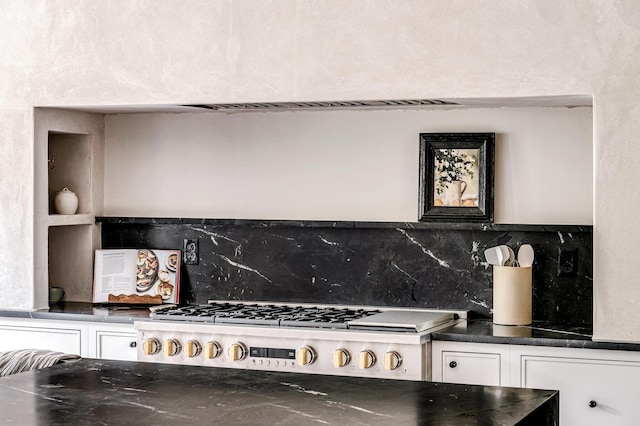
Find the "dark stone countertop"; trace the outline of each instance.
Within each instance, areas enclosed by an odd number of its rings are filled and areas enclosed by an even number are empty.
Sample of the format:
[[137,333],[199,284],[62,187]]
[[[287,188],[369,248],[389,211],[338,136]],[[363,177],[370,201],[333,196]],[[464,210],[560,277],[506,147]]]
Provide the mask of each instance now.
[[[454,326],[440,330],[432,334],[432,340],[521,345],[617,350],[634,351],[640,351],[640,344],[635,343],[607,342],[593,341],[591,327],[554,324],[543,322],[536,322],[529,326],[501,326],[493,324],[490,320],[475,319],[461,322]],[[52,305],[49,310],[25,311],[0,310],[0,317],[79,321],[133,324],[134,321],[148,320],[150,312],[148,307],[108,306],[94,305],[90,303],[74,302],[65,302]]]
[[541,322],[536,322],[528,326],[503,326],[494,324],[488,320],[470,320],[460,322],[454,326],[440,330],[432,334],[432,340],[501,344],[526,345],[556,347],[600,349],[634,351],[640,351],[640,344],[630,343],[592,341],[592,329],[588,327],[552,324]]
[[62,303],[52,304],[49,309],[32,311],[12,310],[0,310],[0,317],[15,318],[78,321],[115,323],[124,323],[133,324],[134,321],[149,319],[150,312],[148,307],[139,307],[95,305],[91,303],[79,302],[60,302]]
[[395,425],[430,424],[462,425],[477,424],[506,425],[541,425],[558,423],[558,392],[526,389],[326,376],[117,361],[84,359],[47,368],[0,378],[0,423],[31,425],[101,424],[106,425],[141,424],[167,425],[184,424],[268,424],[291,425],[314,424],[391,424]]

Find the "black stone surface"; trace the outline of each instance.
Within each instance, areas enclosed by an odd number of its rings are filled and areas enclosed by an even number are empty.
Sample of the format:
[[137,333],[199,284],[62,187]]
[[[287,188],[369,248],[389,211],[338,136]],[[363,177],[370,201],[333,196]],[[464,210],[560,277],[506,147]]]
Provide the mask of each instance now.
[[540,390],[340,377],[335,377],[129,362],[84,359],[76,362],[0,378],[0,423],[23,425],[129,425],[134,424],[165,425],[186,424],[283,425],[322,424],[329,425],[407,425],[422,424],[471,425],[558,425],[558,392]]
[[48,310],[29,311],[13,310],[0,310],[0,317],[15,318],[24,318],[54,320],[62,320],[115,323],[127,323],[131,324],[135,321],[149,319],[150,313],[148,308],[124,306],[108,306],[94,305],[90,303],[80,302],[59,302],[61,303],[52,304]]
[[[481,343],[508,344],[557,347],[636,351],[640,351],[640,344],[621,342],[592,341],[593,332],[591,326],[559,324],[537,321],[529,326],[507,326],[495,325],[489,320],[475,319],[477,320],[462,321],[452,327],[439,330],[431,335],[432,340],[453,341]],[[148,320],[150,312],[147,308],[116,306],[97,306],[90,303],[72,302],[67,302],[51,306],[51,310],[33,311],[20,311],[0,310],[0,317],[13,318],[80,321],[133,324],[134,321]]]
[[[187,303],[205,303],[208,299],[412,307],[467,310],[479,318],[491,318],[492,300],[492,268],[484,261],[484,249],[499,244],[508,244],[515,250],[523,243],[532,244],[536,254],[533,272],[533,319],[552,322],[591,325],[593,316],[592,275],[592,226],[582,226],[403,223],[267,221],[196,219],[98,218],[102,225],[102,248],[141,248],[174,249],[182,247],[183,239],[199,239],[199,264],[182,267],[181,300]],[[557,277],[557,260],[559,247],[578,250],[577,275],[572,277]]]
[[451,327],[440,330],[432,334],[432,340],[501,344],[578,348],[635,351],[640,351],[640,344],[633,343],[592,341],[592,331],[591,327],[561,325],[542,322],[535,322],[529,326],[507,326],[497,325],[485,320],[474,320],[472,321],[463,321]]

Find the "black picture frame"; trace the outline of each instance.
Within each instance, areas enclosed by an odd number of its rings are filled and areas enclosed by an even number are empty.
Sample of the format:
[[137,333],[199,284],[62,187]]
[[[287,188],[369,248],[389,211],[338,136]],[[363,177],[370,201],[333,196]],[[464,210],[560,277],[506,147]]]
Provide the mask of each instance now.
[[[494,189],[494,165],[495,133],[420,133],[420,151],[419,174],[420,183],[419,202],[419,220],[425,222],[429,221],[442,222],[478,222],[493,223]],[[474,198],[464,198],[464,193],[468,186],[472,186],[471,191],[478,190]]]

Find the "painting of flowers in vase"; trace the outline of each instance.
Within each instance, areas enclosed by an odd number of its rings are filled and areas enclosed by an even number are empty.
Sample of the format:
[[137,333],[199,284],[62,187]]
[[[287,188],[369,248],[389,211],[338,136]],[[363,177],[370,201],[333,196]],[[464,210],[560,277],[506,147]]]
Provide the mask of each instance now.
[[478,149],[437,149],[434,153],[435,160],[434,193],[434,205],[447,207],[478,206],[479,181],[478,176]]
[[420,185],[419,202],[420,208],[419,221],[482,222],[493,222],[494,155],[495,133],[420,133]]

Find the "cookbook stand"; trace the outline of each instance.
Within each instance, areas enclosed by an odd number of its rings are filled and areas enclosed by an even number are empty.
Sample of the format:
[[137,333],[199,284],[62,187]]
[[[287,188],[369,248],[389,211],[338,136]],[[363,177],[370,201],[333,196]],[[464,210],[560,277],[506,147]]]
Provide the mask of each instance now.
[[133,304],[154,305],[158,305],[163,303],[162,297],[158,295],[153,296],[149,295],[123,294],[118,295],[108,294],[108,304]]

